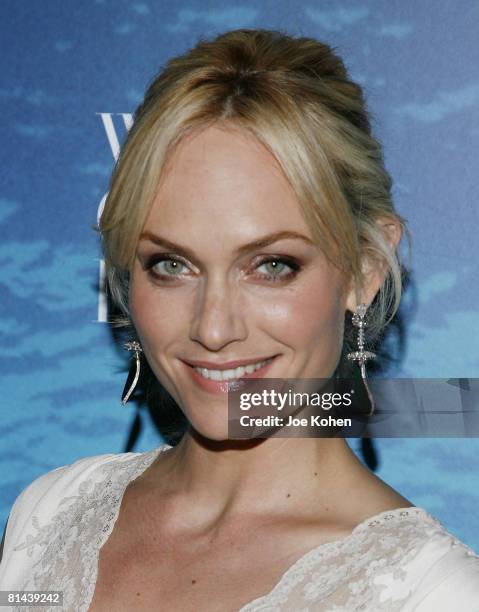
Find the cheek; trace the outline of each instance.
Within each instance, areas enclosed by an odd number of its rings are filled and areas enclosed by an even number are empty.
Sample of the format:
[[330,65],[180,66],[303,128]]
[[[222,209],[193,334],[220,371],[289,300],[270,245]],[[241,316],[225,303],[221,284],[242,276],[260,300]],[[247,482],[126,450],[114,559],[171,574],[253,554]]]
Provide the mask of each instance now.
[[304,316],[300,319],[302,332],[310,337],[312,342],[320,340],[331,347],[331,343],[335,344],[342,339],[342,331],[344,316],[342,306],[340,288],[335,281],[330,281],[326,283],[320,282],[311,284],[304,298],[301,310]]
[[323,343],[339,343],[342,339],[344,314],[339,282],[334,278],[310,278],[298,286],[282,292],[279,298],[264,303],[261,310],[264,316],[263,321],[287,344],[292,347],[307,346],[317,343],[320,338]]
[[130,285],[129,298],[129,303],[132,320],[142,345],[151,353],[154,346],[157,351],[159,346],[164,347],[174,338],[183,321],[187,320],[186,313],[182,312],[185,306],[184,300],[173,299],[173,295],[166,290],[161,290],[142,276],[137,278],[133,277]]

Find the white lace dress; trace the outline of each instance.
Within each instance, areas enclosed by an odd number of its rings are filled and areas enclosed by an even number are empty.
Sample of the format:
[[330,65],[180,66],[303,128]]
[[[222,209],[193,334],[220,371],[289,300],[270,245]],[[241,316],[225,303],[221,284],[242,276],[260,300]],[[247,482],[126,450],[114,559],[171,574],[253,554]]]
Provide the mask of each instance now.
[[[383,512],[361,523],[345,538],[316,547],[297,560],[285,573],[270,592],[243,606],[239,612],[396,612],[479,612],[479,556],[445,529],[440,522],[422,508],[413,507]],[[63,607],[34,607],[15,606],[1,609],[16,610],[87,612],[93,596],[97,577],[99,550],[110,534],[119,513],[122,497],[127,485],[144,471],[162,451],[171,447],[165,445],[149,452],[110,454],[88,457],[46,473],[35,480],[18,496],[11,510],[5,539],[3,560],[0,566],[0,590],[63,590]]]

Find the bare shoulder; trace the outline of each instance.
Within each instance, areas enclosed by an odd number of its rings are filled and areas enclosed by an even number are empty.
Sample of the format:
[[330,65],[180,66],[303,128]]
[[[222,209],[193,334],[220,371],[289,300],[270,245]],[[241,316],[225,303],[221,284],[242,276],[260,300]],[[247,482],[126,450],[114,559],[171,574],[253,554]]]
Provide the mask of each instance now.
[[380,506],[385,504],[384,510],[411,506],[415,504],[401,494],[375,474],[372,474],[372,480],[368,488],[369,488],[374,503]]
[[397,491],[378,476],[366,468],[355,478],[354,483],[348,493],[348,498],[351,502],[348,506],[349,514],[351,518],[349,523],[352,528],[359,523],[368,519],[382,512],[411,507],[415,504]]

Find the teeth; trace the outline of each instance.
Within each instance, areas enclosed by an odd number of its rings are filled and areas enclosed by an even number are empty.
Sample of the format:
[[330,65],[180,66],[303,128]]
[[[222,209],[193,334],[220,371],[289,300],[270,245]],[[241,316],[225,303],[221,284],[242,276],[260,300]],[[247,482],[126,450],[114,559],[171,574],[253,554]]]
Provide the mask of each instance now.
[[205,368],[195,367],[193,368],[203,377],[215,381],[234,380],[240,378],[246,374],[250,374],[272,361],[272,358],[253,364],[251,364],[244,367],[238,367],[234,369],[224,370],[213,370]]

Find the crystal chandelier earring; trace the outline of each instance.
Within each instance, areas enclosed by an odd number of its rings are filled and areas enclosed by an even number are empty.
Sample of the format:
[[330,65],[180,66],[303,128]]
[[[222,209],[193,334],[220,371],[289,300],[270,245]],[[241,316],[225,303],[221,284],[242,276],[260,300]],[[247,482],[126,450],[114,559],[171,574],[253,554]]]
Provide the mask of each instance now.
[[131,365],[122,396],[121,402],[124,406],[128,401],[134,390],[138,381],[140,373],[140,354],[142,350],[140,343],[137,340],[124,343],[124,348],[129,351],[135,351],[133,356],[134,360]]
[[367,383],[365,364],[367,360],[376,358],[376,354],[370,351],[364,351],[364,329],[366,326],[365,314],[366,316],[367,307],[365,303],[361,303],[357,307],[355,312],[352,317],[352,322],[354,326],[358,328],[358,336],[357,340],[358,346],[358,350],[347,354],[347,360],[356,361],[360,367],[361,375],[370,401],[371,409],[368,416],[372,416],[374,409],[374,400]]

